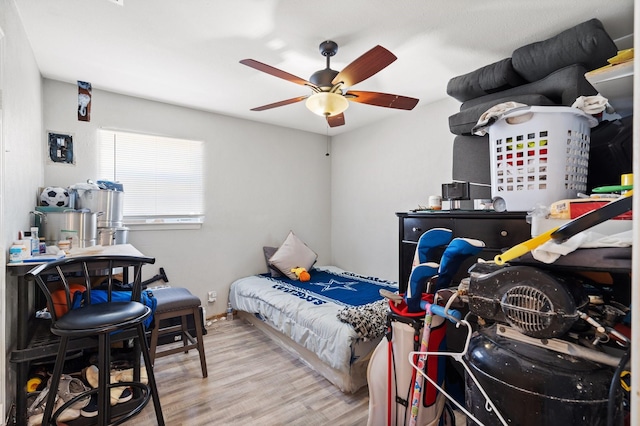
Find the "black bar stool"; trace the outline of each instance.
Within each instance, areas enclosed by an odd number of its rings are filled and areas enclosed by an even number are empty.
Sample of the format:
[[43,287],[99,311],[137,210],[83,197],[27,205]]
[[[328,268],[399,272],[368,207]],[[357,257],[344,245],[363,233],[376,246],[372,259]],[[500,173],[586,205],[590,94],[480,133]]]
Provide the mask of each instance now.
[[[164,421],[143,323],[151,313],[151,309],[139,302],[141,295],[141,273],[143,264],[154,264],[155,258],[114,255],[98,255],[66,258],[38,266],[25,275],[27,279],[36,281],[46,297],[51,317],[51,332],[60,337],[59,349],[50,381],[47,400],[42,425],[55,425],[57,416],[74,403],[90,394],[98,393],[98,425],[116,425],[124,422],[140,412],[152,398],[158,425],[163,426]],[[87,337],[97,337],[98,351],[99,387],[72,398],[53,412],[55,402],[69,341]],[[132,336],[136,338],[136,344],[142,354],[147,374],[147,383],[140,382],[140,356],[134,358],[134,376],[131,382],[110,383],[111,339],[133,331]],[[125,412],[118,412],[110,404],[110,389],[117,386],[129,386],[133,388],[137,404]],[[130,301],[113,301],[115,275],[121,272],[127,277],[129,269],[133,270]],[[91,303],[92,278],[103,279],[102,287],[106,287],[107,299],[105,303]],[[70,283],[84,284],[86,304],[71,310],[74,296],[70,290]],[[52,293],[62,291],[66,300],[66,309],[58,316]]]

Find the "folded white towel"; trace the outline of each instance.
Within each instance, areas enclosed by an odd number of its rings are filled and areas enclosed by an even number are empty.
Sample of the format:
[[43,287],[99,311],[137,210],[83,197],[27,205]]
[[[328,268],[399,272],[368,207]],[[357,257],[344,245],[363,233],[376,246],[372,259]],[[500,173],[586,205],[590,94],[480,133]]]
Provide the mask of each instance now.
[[591,115],[595,115],[605,110],[609,113],[613,113],[613,109],[608,103],[608,99],[598,94],[593,96],[581,96],[576,99],[572,105],[572,107],[578,108],[587,114]]
[[487,133],[486,128],[495,122],[507,112],[515,108],[527,106],[528,105],[516,102],[510,101],[495,105],[483,113],[480,117],[477,123],[472,130],[472,133],[476,135],[483,136]]
[[560,244],[553,241],[549,241],[539,246],[532,251],[532,256],[537,260],[544,263],[553,263],[561,256],[566,255],[580,248],[618,247],[627,247],[632,245],[632,230],[616,234],[606,235],[591,231],[584,231],[579,233]]

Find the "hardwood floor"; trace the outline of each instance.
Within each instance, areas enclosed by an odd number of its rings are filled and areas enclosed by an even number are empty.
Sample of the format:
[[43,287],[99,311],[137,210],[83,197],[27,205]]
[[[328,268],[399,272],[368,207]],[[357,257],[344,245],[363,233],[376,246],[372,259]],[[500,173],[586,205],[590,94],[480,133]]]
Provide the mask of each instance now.
[[[186,354],[181,353],[158,359],[155,368],[166,426],[243,425],[296,425],[305,426],[328,425],[366,425],[368,414],[368,391],[366,387],[354,394],[344,394],[328,381],[274,343],[261,332],[240,319],[230,321],[221,320],[213,323],[204,339],[207,354],[208,378],[202,379],[197,350],[193,350]],[[124,424],[140,426],[156,426],[154,407],[149,403],[142,413]]]

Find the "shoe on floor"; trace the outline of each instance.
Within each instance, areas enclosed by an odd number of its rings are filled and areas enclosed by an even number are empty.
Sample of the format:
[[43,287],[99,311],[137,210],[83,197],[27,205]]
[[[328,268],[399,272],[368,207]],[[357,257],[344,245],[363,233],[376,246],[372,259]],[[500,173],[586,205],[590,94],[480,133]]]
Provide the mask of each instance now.
[[[121,403],[129,401],[132,399],[133,395],[129,387],[121,386],[123,387],[116,387],[112,388],[110,393],[111,397],[111,406]],[[84,417],[90,418],[98,416],[98,409],[97,394],[93,394],[90,399],[90,402],[80,411],[80,415]]]
[[120,387],[116,387],[111,389],[111,406],[118,404],[130,401],[133,396],[132,392],[130,388],[125,386]]
[[98,411],[97,394],[92,394],[94,395],[91,395],[90,401],[80,412],[81,417],[86,417],[90,418],[95,417],[98,415]]
[[[133,382],[133,367],[128,369],[112,372],[112,383],[117,382]],[[144,384],[148,384],[148,380],[146,368],[143,366],[141,366],[140,371],[140,382]]]
[[[125,382],[133,382],[133,368],[129,368],[122,370],[112,370],[110,373],[110,383]],[[91,365],[82,370],[82,375],[86,382],[94,389],[98,387],[99,378],[98,377],[99,372],[98,367],[94,365]],[[141,367],[140,372],[140,381],[145,384],[148,382],[147,373],[145,368]]]
[[86,383],[90,385],[94,389],[98,387],[98,376],[99,372],[97,366],[91,365],[82,370],[82,376]]
[[[27,426],[40,426],[42,423],[45,408],[46,404],[46,397],[42,399],[41,406],[38,407],[33,414],[29,415]],[[57,418],[57,422],[66,422],[74,420],[80,417],[81,413],[80,410],[70,408],[63,410]],[[54,407],[53,412],[54,413],[65,403],[60,397],[56,396],[56,403]]]
[[[65,374],[61,376],[58,388],[58,395],[62,400],[65,403],[76,396],[89,390],[91,390],[79,379]],[[90,397],[88,394],[87,396],[78,400],[69,407],[76,410],[80,410],[89,403]],[[49,379],[49,384],[51,383],[51,379]]]
[[49,389],[50,388],[46,387],[41,391],[32,393],[27,396],[27,416],[30,417],[37,414],[41,414],[44,412],[44,408],[46,404],[46,400],[48,395]]

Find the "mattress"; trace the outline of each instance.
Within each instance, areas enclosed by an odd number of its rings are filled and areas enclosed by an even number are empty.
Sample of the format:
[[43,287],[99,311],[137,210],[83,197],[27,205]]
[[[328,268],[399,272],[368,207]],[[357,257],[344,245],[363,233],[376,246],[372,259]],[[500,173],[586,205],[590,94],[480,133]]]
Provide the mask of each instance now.
[[[270,337],[278,336],[280,345],[295,353],[312,368],[321,374],[344,392],[354,392],[366,383],[366,368],[369,358],[382,336],[364,336],[351,324],[339,319],[339,315],[349,310],[364,310],[373,305],[381,306],[380,288],[397,293],[398,288],[396,283],[359,275],[331,266],[314,268],[311,272],[312,280],[306,283],[282,278],[273,278],[267,274],[244,277],[231,284],[229,300],[235,310],[251,314],[242,316],[257,325],[262,323],[278,333],[269,333]],[[375,320],[385,321],[381,313]]]

